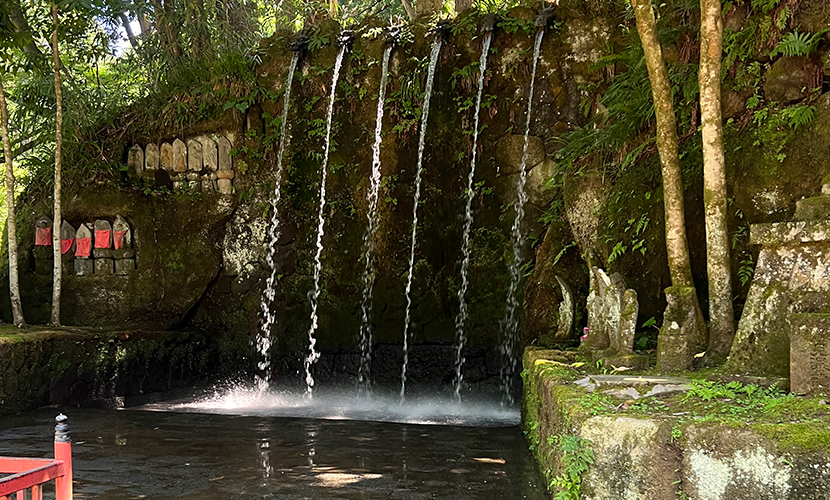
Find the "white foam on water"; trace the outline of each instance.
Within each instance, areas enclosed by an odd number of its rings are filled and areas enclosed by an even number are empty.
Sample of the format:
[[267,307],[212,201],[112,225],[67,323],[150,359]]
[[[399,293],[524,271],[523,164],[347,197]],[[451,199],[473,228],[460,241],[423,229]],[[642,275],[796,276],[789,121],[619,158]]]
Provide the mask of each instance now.
[[447,398],[430,395],[410,395],[402,405],[397,393],[380,394],[376,391],[370,395],[359,396],[334,390],[317,390],[312,399],[302,392],[272,389],[264,391],[255,386],[236,386],[218,390],[193,400],[149,404],[134,408],[139,410],[208,413],[247,416],[270,416],[277,417],[386,422],[411,424],[498,427],[519,425],[520,415],[518,410],[502,408],[498,398],[491,398],[470,396],[460,403],[452,397]]

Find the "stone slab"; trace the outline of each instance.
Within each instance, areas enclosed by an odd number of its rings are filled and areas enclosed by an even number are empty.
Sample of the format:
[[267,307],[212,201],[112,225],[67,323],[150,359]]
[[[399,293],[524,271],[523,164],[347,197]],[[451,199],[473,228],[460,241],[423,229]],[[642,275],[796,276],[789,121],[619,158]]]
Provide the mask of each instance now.
[[779,223],[752,224],[750,228],[750,243],[754,245],[766,245],[775,246],[790,243],[797,243],[820,242],[830,240],[830,220],[816,220],[812,221],[783,222]]
[[596,385],[653,385],[662,384],[681,385],[690,384],[691,380],[683,377],[663,376],[643,376],[621,375],[589,375],[589,377]]

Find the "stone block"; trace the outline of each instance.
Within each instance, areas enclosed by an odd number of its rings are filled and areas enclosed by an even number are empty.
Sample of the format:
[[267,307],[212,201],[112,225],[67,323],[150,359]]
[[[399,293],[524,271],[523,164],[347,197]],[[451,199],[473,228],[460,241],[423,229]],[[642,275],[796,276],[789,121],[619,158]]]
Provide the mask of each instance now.
[[116,250],[112,250],[111,257],[115,259],[131,259],[135,257],[135,251],[131,248],[121,248]]
[[229,179],[217,179],[217,189],[219,193],[227,195],[232,194],[232,181]]
[[93,257],[96,259],[109,259],[113,257],[113,250],[108,248],[94,248],[93,251]]
[[113,259],[107,258],[96,259],[94,261],[94,274],[99,275],[109,275],[113,274],[114,270],[114,263]]
[[86,276],[94,274],[94,260],[90,259],[82,258],[76,258],[74,261],[74,271],[75,275],[80,276]]
[[817,220],[825,220],[830,219],[830,196],[818,196],[800,200],[796,202],[796,207],[794,219],[798,221]]
[[792,393],[813,395],[830,393],[830,314],[793,314],[791,319],[790,340],[790,389]]
[[132,273],[136,268],[134,259],[116,259],[114,262],[115,275],[128,275]]
[[206,176],[202,178],[201,183],[201,190],[204,192],[211,192],[215,190],[214,184],[215,183]]

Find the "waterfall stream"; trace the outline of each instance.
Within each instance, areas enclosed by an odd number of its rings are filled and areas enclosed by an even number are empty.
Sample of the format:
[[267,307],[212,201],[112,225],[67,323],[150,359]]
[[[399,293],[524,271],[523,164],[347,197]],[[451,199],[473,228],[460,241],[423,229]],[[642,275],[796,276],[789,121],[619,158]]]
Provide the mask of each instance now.
[[367,225],[363,238],[364,269],[362,278],[363,288],[361,307],[360,347],[361,355],[358,376],[358,390],[366,392],[371,391],[371,360],[372,338],[371,318],[373,287],[375,277],[374,260],[375,234],[379,221],[379,216],[377,208],[381,178],[381,159],[380,155],[382,124],[384,113],[384,105],[388,72],[388,66],[392,47],[390,43],[384,50],[383,56],[376,117],[375,138],[373,146],[373,160],[370,181],[370,185],[367,195],[368,206],[367,213]]
[[478,81],[478,89],[474,112],[473,139],[470,168],[467,180],[465,215],[462,249],[463,257],[461,268],[461,286],[458,292],[459,310],[455,320],[456,340],[456,361],[455,398],[460,401],[463,382],[463,374],[462,370],[464,362],[463,350],[466,342],[466,335],[464,329],[468,314],[466,299],[466,294],[468,287],[468,270],[471,253],[471,230],[473,221],[472,210],[472,203],[474,196],[474,182],[477,154],[477,145],[479,130],[479,119],[487,62],[487,58],[492,38],[492,33],[488,32],[483,40],[482,51],[479,63],[480,75]]
[[437,62],[442,43],[441,38],[436,36],[431,52],[424,95],[424,100],[421,117],[415,184],[409,266],[405,291],[406,301],[406,306],[403,339],[403,357],[400,395],[402,403],[405,399],[406,376],[408,360],[408,340],[411,317],[411,291],[414,268],[418,215],[418,208],[420,196],[423,156],[430,101]]
[[517,366],[516,349],[519,332],[519,319],[518,315],[519,301],[517,294],[521,277],[520,272],[522,261],[522,220],[524,216],[524,206],[528,198],[525,188],[527,177],[526,166],[528,155],[529,137],[535,80],[541,44],[545,30],[541,27],[537,32],[535,40],[531,78],[527,108],[523,150],[521,159],[517,187],[517,198],[515,206],[515,216],[511,231],[513,251],[513,258],[508,267],[510,277],[505,314],[501,322],[502,335],[501,356],[502,354],[501,386],[503,397],[503,403],[510,405],[514,404],[513,391],[513,378]]
[[318,325],[318,316],[317,312],[320,293],[321,256],[323,248],[322,240],[324,235],[324,210],[326,202],[326,186],[328,162],[329,157],[333,111],[336,93],[336,89],[343,58],[347,47],[344,43],[340,48],[334,66],[328,111],[324,156],[321,171],[320,192],[318,218],[313,276],[313,289],[309,294],[311,306],[310,325],[308,333],[309,345],[309,353],[304,362],[306,387],[306,395],[311,396],[313,392],[314,379],[311,373],[311,367],[319,360],[320,354],[316,349],[316,340],[315,335]]
[[276,313],[273,309],[273,303],[275,296],[275,287],[278,275],[274,259],[275,252],[279,235],[279,223],[278,208],[281,197],[281,187],[283,171],[283,159],[286,146],[289,140],[288,116],[292,83],[300,52],[295,50],[290,63],[283,100],[282,120],[280,126],[280,140],[277,158],[274,193],[271,202],[272,213],[268,233],[268,245],[266,257],[266,261],[270,271],[260,302],[263,315],[263,321],[256,340],[256,347],[258,355],[258,371],[255,377],[255,384],[262,392],[268,388],[269,382],[271,335],[271,330],[275,322]]

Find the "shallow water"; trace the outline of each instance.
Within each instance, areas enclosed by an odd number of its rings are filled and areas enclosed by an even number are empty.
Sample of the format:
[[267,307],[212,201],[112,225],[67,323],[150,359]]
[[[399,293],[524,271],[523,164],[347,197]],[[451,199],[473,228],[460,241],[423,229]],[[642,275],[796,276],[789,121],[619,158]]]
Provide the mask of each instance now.
[[[191,403],[159,403],[123,410],[46,408],[0,420],[0,455],[51,456],[54,417],[60,410],[70,417],[77,499],[260,499],[545,499],[543,484],[517,426],[503,427],[512,421],[483,402],[455,408],[421,398],[422,407],[413,402],[396,412],[381,399],[367,404],[362,412],[347,398],[315,397],[315,404],[278,392],[247,401],[247,410],[234,409],[230,399],[218,397]],[[373,421],[384,414],[386,419],[428,423],[457,422],[461,425],[424,425]],[[296,418],[275,415],[293,412],[322,418]],[[238,391],[233,397],[244,398]]]

